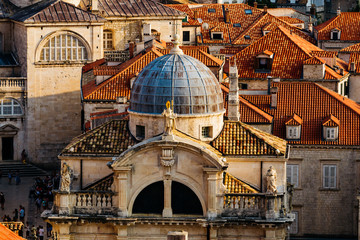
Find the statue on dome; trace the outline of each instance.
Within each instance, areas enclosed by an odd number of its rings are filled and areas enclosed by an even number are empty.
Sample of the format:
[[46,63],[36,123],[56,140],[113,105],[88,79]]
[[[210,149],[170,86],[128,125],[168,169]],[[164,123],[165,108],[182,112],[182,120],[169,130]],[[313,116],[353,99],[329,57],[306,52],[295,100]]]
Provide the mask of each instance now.
[[274,196],[277,192],[277,188],[276,184],[277,174],[275,169],[274,169],[271,165],[267,171],[266,175],[267,185],[267,194],[274,194]]
[[171,109],[171,104],[169,100],[166,104],[166,108],[163,112],[162,114],[165,118],[165,134],[167,135],[171,135],[173,130],[175,129],[175,119],[177,116],[178,115],[174,113],[172,107]]

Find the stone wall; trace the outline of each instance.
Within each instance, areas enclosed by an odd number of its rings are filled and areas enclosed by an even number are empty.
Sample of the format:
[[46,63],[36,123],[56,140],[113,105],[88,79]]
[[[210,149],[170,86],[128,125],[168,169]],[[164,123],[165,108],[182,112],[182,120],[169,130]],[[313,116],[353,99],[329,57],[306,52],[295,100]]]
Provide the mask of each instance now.
[[[299,164],[299,186],[294,191],[293,202],[294,210],[298,212],[299,216],[299,230],[298,235],[308,234],[309,235],[345,236],[353,236],[357,235],[357,210],[356,193],[360,183],[359,176],[360,165],[358,161],[360,158],[360,150],[355,147],[355,149],[338,147],[318,149],[316,148],[297,148],[291,147],[288,164]],[[325,164],[335,164],[337,167],[337,187],[334,189],[324,189],[322,184],[322,166]]]
[[319,47],[324,50],[329,51],[339,51],[344,48],[351,46],[360,42],[360,41],[350,41],[332,40],[319,40],[318,43],[318,47]]

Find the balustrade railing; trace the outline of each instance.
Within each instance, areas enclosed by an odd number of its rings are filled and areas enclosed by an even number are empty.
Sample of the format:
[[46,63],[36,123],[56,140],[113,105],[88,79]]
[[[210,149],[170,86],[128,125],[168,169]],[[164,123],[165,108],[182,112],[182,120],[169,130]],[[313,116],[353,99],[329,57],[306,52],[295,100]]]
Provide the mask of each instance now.
[[224,195],[224,204],[223,206],[224,210],[223,215],[227,216],[248,217],[270,218],[274,218],[281,217],[281,214],[283,214],[285,202],[284,201],[284,194],[272,195],[261,193],[230,193]]
[[16,88],[16,87],[20,88],[24,88],[26,83],[26,79],[24,78],[0,78],[0,87],[5,88]]
[[19,234],[20,229],[23,228],[24,224],[21,222],[0,222],[2,224],[9,229],[17,234]]
[[103,208],[108,207],[112,207],[112,194],[110,193],[76,193],[76,207],[89,208],[98,207]]

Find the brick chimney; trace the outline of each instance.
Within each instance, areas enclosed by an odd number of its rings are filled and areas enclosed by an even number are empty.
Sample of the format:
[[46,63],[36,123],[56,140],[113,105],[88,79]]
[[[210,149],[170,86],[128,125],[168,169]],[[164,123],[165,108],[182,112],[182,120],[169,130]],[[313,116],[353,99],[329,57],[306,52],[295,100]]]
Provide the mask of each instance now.
[[230,15],[229,10],[227,7],[224,12],[225,16],[224,15],[225,23],[230,23]]
[[129,47],[130,59],[134,57],[135,45],[135,43],[133,42],[129,42]]
[[254,4],[254,8],[257,8],[258,4],[255,0]]
[[194,12],[194,19],[196,20],[198,17],[198,11],[196,10],[192,11]]
[[98,6],[98,0],[91,0],[91,8],[92,12],[96,11],[94,12],[99,11]]
[[337,15],[338,17],[341,13],[340,2],[337,10]]
[[266,4],[263,9],[266,14],[268,9],[267,5]]
[[271,87],[270,91],[271,97],[271,103],[270,107],[272,108],[276,108],[277,106],[277,98],[278,88],[276,87]]
[[238,79],[238,70],[236,64],[236,59],[232,60],[230,60],[229,65],[229,85],[228,106],[228,119],[232,121],[238,121],[240,120],[239,107],[239,97],[238,90],[239,92]]
[[350,72],[355,73],[356,69],[356,67],[355,62],[351,62],[350,65]]

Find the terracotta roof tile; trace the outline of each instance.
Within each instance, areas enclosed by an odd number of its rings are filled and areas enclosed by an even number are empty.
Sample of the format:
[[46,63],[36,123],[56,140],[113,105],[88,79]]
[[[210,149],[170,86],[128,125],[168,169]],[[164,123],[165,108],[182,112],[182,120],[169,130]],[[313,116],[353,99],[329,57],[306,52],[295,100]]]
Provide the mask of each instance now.
[[0,240],[25,240],[25,239],[16,234],[12,231],[6,227],[2,224],[0,222]]
[[278,18],[290,24],[299,24],[304,23],[304,21],[300,19],[287,16],[279,16]]
[[356,44],[355,44],[340,50],[340,52],[344,53],[359,52],[360,52],[360,43]]
[[337,57],[338,53],[339,52],[333,51],[326,51],[320,50],[322,51],[311,51],[311,55],[314,56],[322,58],[333,58]]
[[220,54],[230,54],[228,55],[232,54],[233,55],[239,52],[245,48],[246,47],[228,47],[220,49]]
[[[157,1],[149,0],[98,0],[98,5],[99,11],[103,16],[108,17],[114,16],[119,17],[130,17],[153,16],[180,16],[185,14],[180,11],[168,7],[162,4]],[[85,11],[90,5],[90,0],[81,0],[80,5]]]
[[89,63],[83,66],[82,71],[84,73],[85,73],[93,69],[94,67],[99,66],[105,63],[105,61],[106,63],[105,58],[103,58],[98,60],[97,60],[91,63]]
[[303,121],[302,118],[295,113],[290,117],[289,117],[287,121],[285,121],[285,125],[296,126],[302,125]]
[[335,115],[330,114],[329,116],[325,118],[322,122],[322,125],[328,127],[333,127],[340,126],[340,122],[339,119],[334,116]]
[[92,191],[111,191],[111,187],[114,181],[114,173],[112,173],[107,176],[106,176],[91,184],[85,187],[83,190]]
[[259,193],[260,191],[260,190],[253,187],[239,179],[233,176],[227,172],[224,172],[223,181],[227,191],[226,193]]
[[[236,59],[240,79],[241,78],[260,78],[265,79],[267,76],[278,77],[285,79],[301,79],[302,77],[304,61],[315,57],[320,61],[326,60],[317,57],[323,50],[295,34],[293,34],[288,30],[280,26],[275,30],[271,32],[235,55],[231,59]],[[258,72],[255,68],[255,62],[258,55],[266,50],[274,53],[274,55],[270,72]],[[327,66],[325,70],[326,72],[324,79],[339,79],[343,77]],[[339,65],[344,66],[344,62],[340,59],[336,59],[336,63]],[[312,56],[313,52],[316,56]],[[346,70],[343,74],[347,74]],[[328,56],[325,53],[324,56]]]
[[73,139],[61,153],[63,155],[89,155],[93,154],[106,155],[118,155],[124,151],[128,149],[128,147],[133,145],[138,142],[132,136],[128,128],[128,120],[111,120],[98,127],[87,132]]
[[[267,133],[261,131],[243,123],[239,122],[228,121],[224,121],[224,125],[223,129],[216,139],[214,139],[211,143],[212,146],[217,149],[225,155],[247,155],[251,156],[268,155],[274,155],[285,154],[286,150],[286,141]],[[281,152],[277,153],[277,148]]]
[[317,38],[319,40],[331,40],[331,32],[333,29],[337,29],[341,30],[340,40],[347,41],[360,41],[360,32],[357,30],[360,29],[360,12],[342,12],[341,14],[315,27],[318,33]]
[[[305,82],[281,82],[272,84],[278,88],[277,103],[277,109],[270,109],[270,95],[243,95],[242,97],[261,109],[274,117],[273,126],[273,134],[281,138],[286,138],[285,123],[294,112],[300,116],[303,121],[301,129],[301,141],[287,141],[290,143],[312,145],[360,145],[360,135],[358,134],[360,130],[360,107],[357,103],[330,90],[315,83]],[[322,121],[330,115],[335,115],[340,121],[339,132],[339,137],[338,141],[323,141],[322,136]]]
[[317,57],[313,57],[311,58],[310,58],[304,61],[304,64],[309,65],[321,65],[326,63],[325,61]]
[[103,22],[107,20],[99,16],[83,10],[74,6],[74,5],[64,2],[60,0],[52,0],[50,1],[41,1],[37,3],[24,8],[14,14],[11,18],[17,21],[28,23],[38,23],[61,22]]

